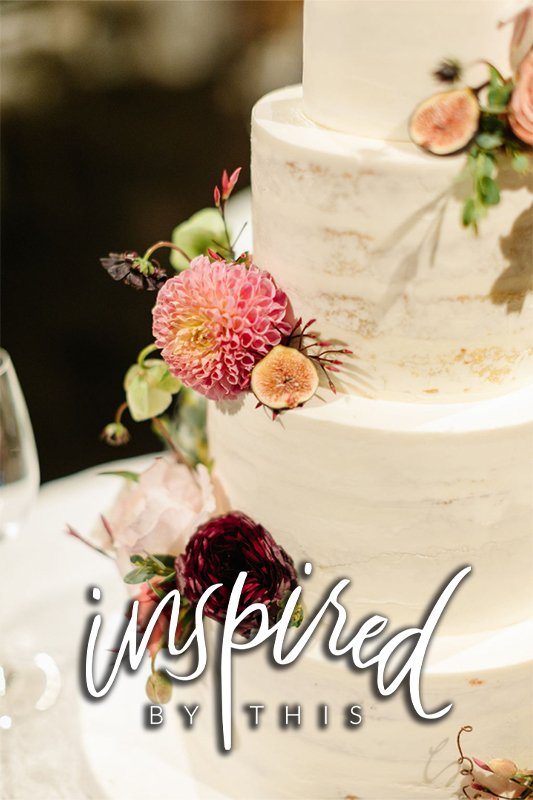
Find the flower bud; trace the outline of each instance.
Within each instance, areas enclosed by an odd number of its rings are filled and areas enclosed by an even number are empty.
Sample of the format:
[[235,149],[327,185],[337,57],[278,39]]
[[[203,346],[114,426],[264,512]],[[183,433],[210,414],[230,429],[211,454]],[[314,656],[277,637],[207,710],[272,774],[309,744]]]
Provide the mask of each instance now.
[[105,427],[101,433],[100,438],[108,444],[114,446],[119,446],[124,445],[129,442],[130,438],[129,430],[120,422],[112,422],[105,426]]
[[507,779],[512,778],[518,770],[517,764],[507,759],[500,759],[496,758],[488,762],[488,765],[493,772],[500,777]]
[[170,680],[166,674],[163,671],[159,670],[150,675],[146,684],[146,694],[151,703],[158,704],[165,704],[170,701],[172,693],[172,685]]

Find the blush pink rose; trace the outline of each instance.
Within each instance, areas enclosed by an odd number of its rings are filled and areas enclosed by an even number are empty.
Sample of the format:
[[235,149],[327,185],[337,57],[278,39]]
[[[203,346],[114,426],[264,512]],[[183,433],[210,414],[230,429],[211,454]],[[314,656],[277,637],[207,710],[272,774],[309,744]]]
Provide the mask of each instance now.
[[513,131],[518,138],[529,146],[533,145],[533,48],[521,62],[516,79],[516,85],[511,98],[509,113],[509,122]]
[[526,56],[528,52],[533,46],[533,6],[529,5],[518,13],[511,19],[507,22],[513,22],[513,33],[510,48],[510,62],[514,73],[517,72],[521,63]]
[[130,555],[165,554],[177,556],[183,553],[189,539],[199,526],[205,523],[215,511],[215,499],[212,483],[207,469],[200,464],[193,472],[185,466],[165,457],[156,459],[139,477],[138,482],[128,481],[112,508],[105,516],[105,525],[122,576],[131,570]]

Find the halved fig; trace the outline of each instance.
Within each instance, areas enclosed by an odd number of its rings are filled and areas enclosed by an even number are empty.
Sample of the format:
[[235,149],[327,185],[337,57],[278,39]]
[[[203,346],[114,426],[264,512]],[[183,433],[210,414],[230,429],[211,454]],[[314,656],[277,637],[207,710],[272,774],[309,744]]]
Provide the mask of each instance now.
[[296,408],[309,400],[316,393],[319,383],[318,373],[315,366],[310,358],[297,349],[278,344],[260,361],[255,366],[251,375],[251,387],[252,391],[260,403],[275,411]]
[[438,155],[446,155],[458,152],[468,145],[478,130],[480,114],[480,107],[476,96],[470,88],[462,88],[438,93],[422,102],[416,109],[411,118],[409,126],[409,132],[413,142],[431,153]]

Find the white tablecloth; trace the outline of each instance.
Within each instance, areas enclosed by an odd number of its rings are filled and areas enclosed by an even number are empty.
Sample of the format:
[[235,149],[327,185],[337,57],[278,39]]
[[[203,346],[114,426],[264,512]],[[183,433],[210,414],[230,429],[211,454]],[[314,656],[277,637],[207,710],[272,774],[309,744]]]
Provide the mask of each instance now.
[[[104,512],[120,488],[122,479],[97,475],[105,468],[139,469],[150,460],[146,458],[94,469],[43,486],[34,510],[16,539],[0,543],[2,600],[0,607],[0,663],[18,669],[23,687],[26,666],[37,653],[46,653],[60,669],[61,687],[57,700],[48,710],[35,710],[34,703],[41,693],[34,677],[45,678],[36,668],[28,673],[31,688],[21,700],[8,683],[4,698],[0,696],[0,797],[4,800],[86,800],[144,800],[151,796],[186,799],[200,796],[197,786],[187,774],[187,761],[185,752],[164,753],[172,737],[161,737],[161,748],[144,747],[152,733],[143,729],[141,719],[143,679],[139,680],[139,703],[132,710],[130,681],[140,677],[121,676],[107,698],[95,704],[84,699],[79,678],[81,643],[87,619],[96,609],[86,600],[87,587],[100,586],[104,596],[98,608],[107,620],[120,618],[127,597],[114,563],[66,534],[67,523],[85,534],[91,531],[99,513]],[[10,729],[1,728],[9,719],[13,720]]]

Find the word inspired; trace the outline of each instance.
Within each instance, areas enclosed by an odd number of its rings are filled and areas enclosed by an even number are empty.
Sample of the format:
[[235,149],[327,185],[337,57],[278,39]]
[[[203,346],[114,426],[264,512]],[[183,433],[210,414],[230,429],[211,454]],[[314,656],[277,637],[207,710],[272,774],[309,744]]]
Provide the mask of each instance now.
[[[356,671],[374,667],[376,688],[382,697],[392,696],[405,682],[414,713],[421,719],[432,720],[445,716],[452,709],[452,702],[435,711],[425,711],[420,696],[421,675],[426,652],[434,631],[454,592],[471,570],[467,565],[452,577],[436,601],[421,628],[404,628],[382,643],[381,648],[368,657],[362,658],[364,644],[383,633],[389,622],[386,617],[374,615],[365,620],[347,644],[339,644],[347,619],[347,613],[338,596],[350,583],[349,579],[340,580],[302,630],[288,649],[284,648],[285,638],[302,591],[298,585],[289,596],[280,618],[271,626],[266,606],[255,602],[239,613],[240,600],[247,573],[239,573],[230,595],[222,633],[218,664],[221,704],[220,719],[224,750],[232,750],[232,674],[234,653],[253,649],[268,639],[272,640],[272,657],[279,666],[289,666],[301,656],[326,613],[337,614],[329,636],[328,649],[333,658],[350,655]],[[115,659],[103,684],[97,689],[94,679],[95,648],[102,623],[102,614],[95,614],[89,628],[85,664],[85,679],[88,692],[94,698],[103,698],[112,687],[122,663],[127,658],[130,668],[135,671],[140,666],[154,628],[166,607],[171,606],[168,640],[169,656],[179,656],[196,647],[195,665],[186,675],[178,675],[166,666],[167,675],[177,681],[192,681],[203,673],[208,663],[203,612],[207,599],[223,585],[218,583],[209,587],[201,597],[195,610],[195,626],[189,638],[182,647],[176,647],[175,642],[180,606],[180,592],[174,589],[159,602],[138,643],[139,603],[134,601],[130,618],[115,654]],[[260,617],[257,630],[251,639],[234,640],[234,633],[251,614]],[[403,661],[398,652],[407,641],[413,646]],[[313,567],[306,563],[304,570],[308,575]],[[97,600],[100,593],[96,588],[92,596]]]

